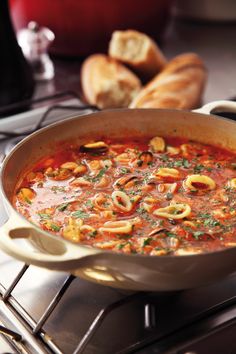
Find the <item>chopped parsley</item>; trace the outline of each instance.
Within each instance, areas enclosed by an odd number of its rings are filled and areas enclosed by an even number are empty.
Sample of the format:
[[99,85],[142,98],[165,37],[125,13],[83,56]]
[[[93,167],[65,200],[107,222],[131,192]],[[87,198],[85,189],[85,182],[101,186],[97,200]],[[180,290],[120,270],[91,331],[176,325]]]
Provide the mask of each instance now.
[[205,166],[204,168],[204,165],[200,164],[196,164],[198,165],[195,165],[193,171],[195,172],[193,173],[197,173],[195,174],[202,172],[200,171],[204,170]]
[[204,235],[206,233],[202,231],[195,231],[192,233],[194,238],[197,240],[199,239],[199,237]]
[[91,208],[93,208],[93,204],[91,200],[89,198],[85,203],[86,207]]
[[46,220],[51,219],[51,215],[50,215],[46,213],[42,213],[38,212],[38,216],[39,215],[41,219]]
[[95,182],[99,180],[106,172],[108,168],[107,167],[103,167],[105,168],[102,168],[96,176],[91,179],[92,182]]
[[173,198],[173,194],[169,192],[166,194],[166,199],[169,200],[171,200]]
[[149,237],[147,238],[143,241],[143,246],[141,247],[144,247],[148,245],[150,245],[150,244],[153,239]]
[[88,236],[92,238],[95,238],[98,233],[98,231],[96,230],[93,231],[88,233]]
[[167,155],[160,155],[159,158],[161,161],[166,162],[170,159],[169,158]]
[[53,224],[50,224],[50,228],[54,231],[56,232],[60,231],[61,228],[62,227],[55,224],[51,223]]
[[192,165],[191,164],[186,158],[181,158],[183,159],[169,161],[166,166],[169,168],[177,168],[182,167],[187,169],[188,168]]
[[84,218],[88,218],[89,216],[88,214],[80,210],[78,210],[74,212],[71,214],[72,217],[84,219]]
[[31,200],[29,198],[25,196],[24,195],[24,199],[28,204],[32,204]]
[[62,211],[62,212],[66,210],[69,204],[70,203],[65,203],[61,204],[61,205],[57,207],[57,210]]
[[165,234],[169,237],[176,237],[176,234],[173,233],[168,231],[165,231]]
[[58,192],[65,192],[66,191],[65,187],[61,186],[52,186],[51,189],[55,194]]
[[126,245],[130,244],[131,246],[131,243],[129,241],[118,245],[117,248],[119,249],[123,249]]
[[123,167],[120,169],[120,173],[124,174],[132,172],[129,170],[131,169],[125,168],[127,167]]
[[212,217],[212,215],[208,213],[201,213],[198,215],[201,219],[205,219],[204,220],[203,222],[204,226],[211,227],[221,226],[220,222]]

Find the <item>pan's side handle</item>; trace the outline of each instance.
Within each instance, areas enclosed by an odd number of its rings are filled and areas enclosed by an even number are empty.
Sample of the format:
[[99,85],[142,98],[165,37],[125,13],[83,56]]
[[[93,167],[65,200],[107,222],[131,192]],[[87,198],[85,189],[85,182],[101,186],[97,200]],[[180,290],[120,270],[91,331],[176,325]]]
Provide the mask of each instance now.
[[[42,231],[25,221],[15,213],[14,213],[4,225],[0,227],[0,248],[9,255],[27,264],[31,264],[52,269],[63,270],[69,270],[73,269],[73,264],[76,261],[101,253],[101,250],[84,246],[76,245],[70,242],[68,242],[59,237],[54,236]],[[17,239],[29,239],[31,242],[18,243]]]
[[218,101],[214,101],[207,104],[198,109],[192,111],[194,112],[206,114],[210,114],[219,113],[223,112],[236,113],[236,102],[224,100],[220,100]]

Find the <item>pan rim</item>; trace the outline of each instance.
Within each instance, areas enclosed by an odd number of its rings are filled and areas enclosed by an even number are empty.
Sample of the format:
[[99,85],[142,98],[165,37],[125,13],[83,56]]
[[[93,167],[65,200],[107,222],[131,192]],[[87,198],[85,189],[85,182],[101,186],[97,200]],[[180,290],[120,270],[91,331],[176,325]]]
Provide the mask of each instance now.
[[[135,109],[123,108],[117,109],[110,109],[88,113],[89,114],[74,115],[56,122],[54,122],[33,132],[21,140],[11,151],[5,158],[0,168],[0,191],[3,198],[3,202],[7,205],[10,210],[17,214],[20,219],[25,221],[39,232],[58,240],[57,236],[52,233],[43,230],[38,226],[26,218],[15,209],[6,195],[3,185],[3,179],[4,171],[9,161],[17,150],[28,141],[32,139],[36,136],[44,133],[44,132],[54,128],[55,126],[59,126],[71,121],[79,120],[80,118],[104,114],[104,112],[113,113],[136,111],[150,112],[166,112],[172,114],[177,112],[192,115],[196,115],[202,119],[206,118],[230,123],[231,124],[236,124],[236,122],[229,118],[220,116],[213,114],[207,114],[185,110],[169,109],[157,109],[137,108]],[[182,260],[195,257],[194,259],[206,257],[216,257],[224,252],[229,253],[236,251],[236,246],[229,247],[214,251],[205,252],[186,255],[170,255],[168,254],[164,256],[152,256],[144,254],[131,254],[119,253],[109,250],[105,250],[74,242],[61,238],[65,242],[71,244],[79,248],[81,247],[86,250],[91,249],[99,250],[98,255],[111,255],[117,257],[127,259],[131,257],[146,259],[151,259],[156,258],[160,260],[169,260],[174,258]],[[7,215],[11,214],[7,211]],[[70,260],[77,260],[74,258]]]

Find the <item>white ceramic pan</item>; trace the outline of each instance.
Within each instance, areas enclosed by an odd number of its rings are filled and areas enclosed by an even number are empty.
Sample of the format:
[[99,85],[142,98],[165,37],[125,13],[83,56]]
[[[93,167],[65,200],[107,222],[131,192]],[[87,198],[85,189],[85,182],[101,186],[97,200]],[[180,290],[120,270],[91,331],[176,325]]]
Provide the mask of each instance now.
[[[18,177],[25,168],[35,162],[41,157],[53,151],[53,147],[61,141],[75,140],[81,144],[85,143],[88,137],[96,139],[100,136],[119,137],[124,136],[177,136],[236,150],[236,125],[234,121],[208,114],[215,111],[228,112],[236,112],[236,103],[224,101],[219,101],[207,105],[195,112],[189,112],[176,110],[134,109],[111,110],[93,113],[85,116],[74,117],[51,125],[32,134],[19,143],[5,160],[2,167],[1,178],[1,187],[3,199],[10,219],[0,229],[0,248],[12,256],[28,264],[69,272],[86,279],[113,287],[136,290],[168,291],[195,287],[215,281],[236,271],[236,247],[226,249],[217,252],[184,256],[150,256],[131,254],[120,254],[73,243],[43,231],[28,221],[15,210],[11,203],[13,190],[17,182]],[[15,239],[24,238],[23,245]],[[25,246],[25,242],[31,244],[32,250]]]

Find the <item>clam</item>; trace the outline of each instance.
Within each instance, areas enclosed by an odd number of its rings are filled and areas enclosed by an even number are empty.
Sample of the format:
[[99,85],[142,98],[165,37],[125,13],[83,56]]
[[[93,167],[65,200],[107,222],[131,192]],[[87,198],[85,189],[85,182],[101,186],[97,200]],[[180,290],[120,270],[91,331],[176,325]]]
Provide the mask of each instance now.
[[43,181],[44,177],[43,173],[41,172],[29,172],[31,173],[27,174],[26,179],[29,182],[36,182]]
[[71,170],[70,170],[66,168],[62,168],[62,167],[54,169],[54,171],[50,166],[45,172],[45,174],[48,178],[59,181],[64,180],[65,180],[71,177]]
[[91,186],[91,182],[82,177],[77,177],[79,178],[75,178],[73,181],[72,180],[69,184],[73,186],[79,187],[83,188],[81,187],[87,188],[85,187],[89,187]]
[[228,182],[227,186],[233,189],[236,189],[236,178],[233,178]]
[[149,144],[151,148],[154,152],[163,152],[165,149],[165,142],[163,138],[161,137],[155,136],[157,137],[152,138],[149,143]]
[[110,177],[105,175],[103,176],[102,176],[100,180],[95,183],[94,186],[96,188],[105,188],[109,185],[110,181]]
[[83,174],[87,171],[87,167],[85,165],[81,164],[76,164],[78,163],[71,161],[70,161],[63,163],[60,167],[63,169],[67,169],[73,172],[74,175],[79,175]]
[[32,202],[32,200],[36,195],[35,191],[30,188],[21,188],[19,192],[17,193],[17,197],[20,202],[31,204]]
[[154,175],[162,179],[169,178],[174,179],[178,179],[180,177],[180,173],[177,169],[171,168],[161,168],[161,167],[156,171],[154,171]]
[[107,194],[103,193],[99,193],[94,196],[93,203],[96,209],[101,210],[109,210],[111,206],[111,202]]
[[66,169],[72,170],[73,172],[78,166],[78,164],[77,163],[72,161],[69,161],[64,163],[59,167]]
[[152,256],[163,256],[167,254],[168,252],[167,250],[163,249],[153,249],[150,254]]
[[168,230],[164,228],[160,227],[157,228],[153,229],[148,235],[148,237],[156,236],[157,235],[162,234],[164,233],[166,237],[166,232],[168,232]]
[[62,233],[63,237],[70,240],[74,242],[78,242],[81,241],[81,229],[83,222],[81,219],[76,219],[69,217],[67,225],[64,228]]
[[126,175],[128,176],[124,176],[116,180],[116,182],[114,184],[114,188],[118,189],[121,188],[125,188],[127,189],[133,187],[138,181],[138,177],[134,175]]
[[175,192],[177,188],[177,183],[162,183],[157,186],[158,191],[161,193],[171,193],[171,194]]
[[152,152],[148,151],[143,151],[139,156],[139,161],[142,161],[142,163],[147,164],[153,161],[153,156]]
[[86,152],[91,153],[100,154],[104,153],[108,151],[108,145],[102,141],[98,141],[96,142],[85,144],[80,146],[79,151],[82,152]]
[[178,155],[180,153],[180,149],[178,147],[168,146],[167,146],[166,150],[168,154],[173,155]]

